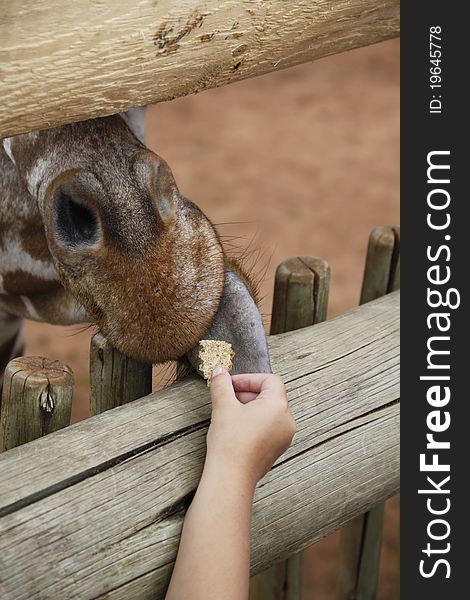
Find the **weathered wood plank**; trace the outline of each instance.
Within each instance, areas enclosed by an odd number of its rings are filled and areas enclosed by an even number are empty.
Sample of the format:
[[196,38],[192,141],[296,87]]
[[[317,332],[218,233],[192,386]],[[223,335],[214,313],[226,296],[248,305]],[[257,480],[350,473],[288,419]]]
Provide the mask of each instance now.
[[[190,379],[150,396],[105,413],[0,456],[0,572],[0,596],[13,600],[55,597],[80,598],[162,598],[175,555],[186,499],[198,483],[205,450],[205,436],[210,414],[209,397],[204,381]],[[252,572],[257,572],[303,548],[395,492],[398,486],[398,294],[392,294],[327,323],[270,338],[270,348],[274,369],[284,378],[299,431],[293,445],[257,487],[253,523]]]
[[[361,503],[365,498],[364,491],[359,488],[361,476],[354,488],[348,487],[347,483],[352,481],[358,465],[353,461],[349,470],[338,472],[338,477],[345,477],[345,486],[333,485],[326,491],[319,482],[324,477],[328,468],[335,472],[337,447],[331,449],[333,456],[328,463],[322,456],[315,465],[317,469],[317,479],[312,479],[309,472],[304,488],[297,489],[292,501],[289,494],[293,486],[288,487],[281,499],[278,492],[259,500],[256,494],[252,530],[252,574],[256,573],[264,569],[271,562],[285,557],[293,551],[285,551],[283,545],[286,539],[294,548],[305,548],[338,528],[343,522],[344,512],[349,498],[357,497]],[[122,586],[118,585],[108,594],[98,597],[113,600],[127,600],[135,598],[141,600],[153,600],[163,598],[171,572],[171,566],[157,567],[149,561],[145,574]],[[388,446],[384,449],[382,445],[375,442],[381,436],[391,435],[394,440],[398,435],[398,405],[387,410],[394,414],[389,423],[382,428],[376,430],[372,437],[360,435],[354,448],[356,456],[360,447],[370,444],[383,456],[384,460],[362,468],[379,469],[384,481],[389,478],[385,488],[390,489],[399,483],[391,474],[392,469],[398,471],[398,464],[394,458],[391,465],[386,464],[387,457],[398,455],[398,439],[395,448]],[[295,506],[296,514],[292,521],[297,529],[294,533],[291,529],[289,522],[278,515],[283,512],[285,516],[292,511]],[[302,479],[308,475],[302,466],[302,471],[294,471],[292,479]],[[179,527],[173,523],[173,529],[168,528],[168,536],[179,535]],[[348,506],[348,510],[362,512],[357,502]],[[311,519],[314,525],[306,531],[304,525],[304,519]],[[280,511],[273,511],[274,504],[281,501],[282,507]],[[302,540],[291,540],[302,530]],[[261,535],[267,540],[258,547]],[[343,454],[339,460],[348,460]],[[376,487],[371,487],[372,493],[376,493]],[[272,477],[278,476],[275,468]],[[331,519],[334,510],[339,511]],[[174,552],[170,561],[174,561]],[[271,486],[271,475],[268,482]],[[281,485],[287,484],[282,480]],[[305,541],[309,535],[313,536]]]
[[[104,594],[123,598],[162,597],[171,572],[183,518],[183,499],[198,482],[203,458],[205,430],[189,435],[187,440],[177,440],[160,452],[140,457],[134,465],[128,481],[129,465],[120,465],[94,483],[82,482],[28,508],[2,519],[2,551],[0,560],[3,578],[0,589],[4,598],[94,598]],[[275,468],[258,489],[254,509],[253,526],[252,571],[256,572],[319,539],[359,512],[366,510],[377,499],[383,500],[394,492],[398,484],[398,405],[381,410],[366,423],[358,421],[349,431],[317,446],[310,456],[306,453]],[[148,596],[144,596],[134,580],[150,572]]]
[[23,132],[116,113],[135,107],[171,99],[394,37],[399,34],[399,0],[316,0],[273,0],[267,3],[250,0],[164,0],[118,0],[98,2],[86,0],[65,3],[60,0],[15,0],[0,0],[0,79],[2,86],[2,102],[0,108],[0,138]]

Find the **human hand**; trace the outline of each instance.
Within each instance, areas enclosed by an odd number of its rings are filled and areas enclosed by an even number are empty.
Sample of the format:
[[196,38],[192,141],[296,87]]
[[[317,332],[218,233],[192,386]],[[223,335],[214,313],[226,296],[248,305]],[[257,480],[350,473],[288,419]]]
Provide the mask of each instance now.
[[207,463],[220,465],[225,469],[231,469],[247,478],[253,486],[261,479],[280,455],[289,447],[296,430],[295,423],[288,405],[284,384],[279,376],[270,374],[242,374],[231,377],[225,369],[215,368],[211,379],[212,419],[207,438]]

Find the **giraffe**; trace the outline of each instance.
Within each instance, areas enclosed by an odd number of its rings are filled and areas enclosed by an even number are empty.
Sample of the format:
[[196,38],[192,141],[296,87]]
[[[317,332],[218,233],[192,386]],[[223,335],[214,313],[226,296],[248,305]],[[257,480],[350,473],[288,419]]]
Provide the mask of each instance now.
[[56,324],[93,323],[119,351],[142,362],[159,363],[186,357],[197,368],[194,349],[201,338],[224,339],[231,342],[236,352],[234,372],[270,371],[269,356],[262,321],[250,282],[239,266],[227,257],[216,230],[206,215],[192,202],[180,194],[168,163],[144,145],[144,111],[135,110],[124,114],[75,123],[4,139],[0,147],[0,378],[8,361],[23,352],[24,342],[23,319],[29,319]]

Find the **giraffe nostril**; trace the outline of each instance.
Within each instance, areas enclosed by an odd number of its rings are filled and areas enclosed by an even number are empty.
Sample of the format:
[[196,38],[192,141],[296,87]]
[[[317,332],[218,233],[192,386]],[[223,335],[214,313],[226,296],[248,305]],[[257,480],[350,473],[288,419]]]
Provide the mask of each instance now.
[[99,227],[98,220],[93,210],[81,202],[78,201],[65,191],[61,190],[56,196],[54,206],[54,223],[57,236],[60,242],[64,245],[71,247],[76,247],[93,245],[99,241]]

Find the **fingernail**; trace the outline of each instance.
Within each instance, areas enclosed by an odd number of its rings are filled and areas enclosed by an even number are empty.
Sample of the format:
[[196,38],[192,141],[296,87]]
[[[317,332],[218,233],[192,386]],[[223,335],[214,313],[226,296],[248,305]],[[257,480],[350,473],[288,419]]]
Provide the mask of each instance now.
[[225,372],[225,370],[222,366],[221,366],[218,365],[213,368],[211,376],[214,377],[220,374]]

